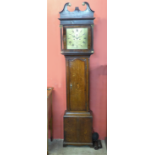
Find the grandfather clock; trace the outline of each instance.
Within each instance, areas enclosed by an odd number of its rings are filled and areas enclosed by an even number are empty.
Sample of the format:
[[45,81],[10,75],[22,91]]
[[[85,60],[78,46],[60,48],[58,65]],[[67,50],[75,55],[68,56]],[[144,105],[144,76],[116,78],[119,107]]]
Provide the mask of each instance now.
[[72,5],[70,3],[66,3],[63,9],[60,13],[60,27],[61,49],[61,54],[65,55],[66,63],[66,76],[67,106],[67,110],[66,110],[63,118],[64,122],[64,139],[63,146],[70,145],[87,145],[92,146],[92,129],[93,117],[89,107],[89,59],[90,55],[94,53],[93,46],[93,39],[94,15],[94,11],[92,10],[87,2],[83,2],[82,5],[87,5],[86,11],[80,11],[78,7],[75,8],[75,11],[72,12],[68,11],[67,7]]

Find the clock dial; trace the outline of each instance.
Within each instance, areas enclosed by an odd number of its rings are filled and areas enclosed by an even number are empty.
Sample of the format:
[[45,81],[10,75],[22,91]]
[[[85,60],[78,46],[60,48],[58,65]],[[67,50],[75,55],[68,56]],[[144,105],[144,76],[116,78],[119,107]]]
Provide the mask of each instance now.
[[66,31],[67,48],[68,49],[88,49],[88,28],[67,28]]

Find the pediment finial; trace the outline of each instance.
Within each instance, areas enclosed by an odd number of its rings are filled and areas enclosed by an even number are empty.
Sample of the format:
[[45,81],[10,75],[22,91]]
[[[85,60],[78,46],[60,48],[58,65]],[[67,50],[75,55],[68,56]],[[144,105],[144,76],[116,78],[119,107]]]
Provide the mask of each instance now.
[[87,6],[87,9],[89,9],[93,12],[94,12],[90,7],[88,2],[84,2],[82,3],[83,7],[86,3]]
[[68,11],[67,6],[71,7],[71,3],[67,2],[64,6],[63,10],[59,12],[62,13],[64,11]]

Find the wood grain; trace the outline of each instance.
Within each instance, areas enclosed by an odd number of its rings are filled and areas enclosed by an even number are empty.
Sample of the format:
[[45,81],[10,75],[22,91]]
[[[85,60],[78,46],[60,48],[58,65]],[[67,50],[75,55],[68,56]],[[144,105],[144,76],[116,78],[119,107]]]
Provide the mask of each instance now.
[[89,73],[89,57],[71,56],[66,57],[66,66],[67,90],[67,109],[71,111],[89,111],[89,81],[88,77]]
[[69,74],[70,82],[70,89],[69,87],[70,95],[70,110],[74,111],[78,110],[81,111],[79,110],[83,111],[86,110],[86,104],[85,106],[86,100],[86,95],[85,97],[86,91],[86,81],[85,68],[86,64],[85,66],[85,60],[87,59],[81,60],[82,59],[78,59],[74,58],[76,59],[69,60],[69,66],[70,70]]
[[67,110],[64,116],[64,142],[70,142],[70,146],[73,143],[82,143],[80,144],[89,143],[91,146],[92,144],[92,114],[90,113],[80,113],[80,112],[76,114],[67,114]]

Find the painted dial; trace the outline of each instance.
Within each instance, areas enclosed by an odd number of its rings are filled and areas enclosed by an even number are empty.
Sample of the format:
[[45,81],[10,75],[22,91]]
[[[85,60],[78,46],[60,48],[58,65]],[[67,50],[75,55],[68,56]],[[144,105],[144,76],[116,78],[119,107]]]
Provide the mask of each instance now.
[[68,49],[88,49],[88,28],[67,28],[66,31],[67,48]]

